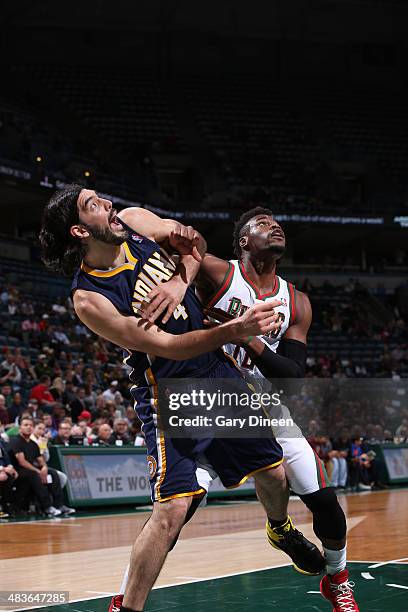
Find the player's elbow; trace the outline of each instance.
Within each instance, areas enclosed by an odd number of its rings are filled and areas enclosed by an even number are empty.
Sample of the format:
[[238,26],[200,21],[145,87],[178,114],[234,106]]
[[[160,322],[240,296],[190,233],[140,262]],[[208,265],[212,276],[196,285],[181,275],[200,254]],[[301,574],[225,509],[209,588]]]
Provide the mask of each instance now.
[[74,306],[75,312],[78,317],[81,321],[85,323],[85,322],[91,314],[92,306],[90,301],[87,297],[83,295],[79,295],[75,294],[74,299]]

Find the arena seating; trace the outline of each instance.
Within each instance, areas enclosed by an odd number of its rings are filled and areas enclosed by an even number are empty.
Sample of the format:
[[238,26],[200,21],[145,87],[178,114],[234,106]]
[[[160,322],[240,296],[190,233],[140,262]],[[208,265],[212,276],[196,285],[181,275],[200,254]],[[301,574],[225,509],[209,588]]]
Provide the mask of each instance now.
[[[361,376],[387,375],[387,371],[382,371],[384,352],[391,353],[406,337],[406,331],[390,326],[375,317],[375,313],[367,311],[364,294],[354,291],[345,291],[342,286],[336,288],[324,285],[311,289],[310,294],[314,315],[314,319],[309,341],[309,356],[317,360],[322,356],[328,356],[344,372],[348,371],[348,375],[353,375],[348,368],[349,362],[365,366],[366,372],[360,372]],[[47,325],[58,325],[62,322],[52,310],[52,304],[61,298],[65,301],[69,293],[69,282],[49,272],[42,266],[32,263],[20,262],[16,260],[0,259],[0,273],[3,283],[17,288],[20,302],[26,301],[33,304],[38,318],[45,314],[47,318]],[[6,346],[22,346],[23,350],[27,348],[34,357],[40,352],[41,346],[36,348],[24,347],[20,326],[25,316],[17,311],[14,315],[8,313],[7,306],[3,303],[0,325],[0,350],[4,350]],[[401,360],[398,364],[398,373],[403,376],[408,376],[408,361]],[[74,342],[73,351],[74,358],[80,357],[80,348]],[[389,309],[393,309],[392,296],[384,296],[383,300],[390,302]],[[69,334],[74,326],[74,316],[65,331]],[[341,319],[341,326],[336,325],[337,319]],[[122,359],[116,353],[119,364]]]
[[115,67],[66,67],[49,65],[36,67],[36,74],[46,87],[81,118],[84,122],[100,132],[108,141],[117,145],[124,150],[129,150],[131,146],[156,143],[161,150],[176,152],[184,151],[185,146],[176,125],[170,104],[158,80],[147,73],[143,74],[127,69],[119,69]]
[[313,157],[314,146],[307,137],[305,126],[282,90],[280,84],[258,76],[237,76],[222,78],[187,77],[178,84],[185,90],[199,128],[203,137],[211,149],[219,169],[236,183],[255,182],[268,185],[273,175],[286,174],[301,161]]
[[334,84],[327,84],[323,87],[313,83],[302,94],[302,100],[306,110],[316,122],[321,122],[320,132],[332,137],[334,145],[341,147],[341,154],[344,160],[348,159],[357,162],[365,161],[377,163],[395,173],[407,168],[408,152],[407,135],[405,121],[406,95],[404,91],[394,91],[373,86],[368,87],[353,85],[347,88]]
[[[51,151],[56,142],[58,151],[48,162],[71,178],[76,169],[68,164],[80,154],[88,166],[98,170],[98,179],[122,174],[122,190],[135,191],[142,181],[151,181],[157,201],[159,181],[154,171],[137,173],[134,168],[146,157],[189,153],[188,158],[206,159],[208,163],[204,171],[200,160],[200,172],[208,173],[204,206],[225,206],[226,202],[242,203],[243,208],[249,202],[269,202],[277,210],[305,211],[368,210],[372,212],[404,208],[407,194],[408,141],[404,119],[408,93],[372,84],[327,83],[298,81],[294,84],[265,75],[185,75],[162,81],[158,74],[141,72],[131,68],[37,65],[33,67],[16,66],[17,75],[33,74],[42,97],[45,91],[66,110],[77,129],[75,135],[62,124],[64,114],[60,113],[60,125],[47,125],[47,130],[33,117],[11,122],[10,130],[20,129],[25,148],[14,147],[13,159],[27,157],[27,150],[34,151],[39,146]],[[101,141],[87,147],[85,142],[79,142],[81,134],[90,144],[97,134]],[[114,147],[108,153],[101,143],[105,140]],[[56,162],[59,156],[66,159],[66,168]],[[19,100],[10,102],[21,108]],[[215,184],[212,177],[215,169],[217,177]],[[186,121],[179,120],[187,114]]]

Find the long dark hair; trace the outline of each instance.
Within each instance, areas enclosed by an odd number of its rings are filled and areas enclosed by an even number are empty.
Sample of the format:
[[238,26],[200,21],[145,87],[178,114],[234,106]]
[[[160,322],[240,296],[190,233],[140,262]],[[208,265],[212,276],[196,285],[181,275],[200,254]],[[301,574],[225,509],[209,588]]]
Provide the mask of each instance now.
[[85,188],[80,184],[72,184],[61,190],[57,191],[50,199],[43,212],[42,225],[39,237],[42,250],[42,259],[46,266],[55,271],[61,272],[65,275],[71,276],[79,266],[85,252],[80,240],[73,237],[70,233],[71,226],[79,222],[79,217],[77,203],[80,192]]

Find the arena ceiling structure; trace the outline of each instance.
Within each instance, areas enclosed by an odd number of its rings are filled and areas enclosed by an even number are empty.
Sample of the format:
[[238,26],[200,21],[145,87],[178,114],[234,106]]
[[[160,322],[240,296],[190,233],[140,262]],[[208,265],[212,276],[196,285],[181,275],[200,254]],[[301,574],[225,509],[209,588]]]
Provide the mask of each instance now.
[[164,30],[205,32],[223,36],[246,37],[266,37],[277,36],[306,38],[310,36],[332,37],[337,35],[351,39],[355,37],[368,39],[373,35],[386,37],[392,33],[393,38],[405,32],[403,17],[407,15],[407,2],[401,0],[252,0],[249,11],[246,0],[208,0],[204,2],[190,2],[186,0],[145,0],[137,2],[121,0],[111,3],[101,0],[91,0],[84,3],[77,0],[66,5],[45,0],[40,3],[33,0],[16,0],[12,3],[4,3],[0,11],[3,30],[11,26],[31,29],[42,28],[73,29],[78,30],[91,29],[111,30],[115,29],[159,32]]
[[[371,43],[398,46],[397,58],[401,58],[401,69],[408,54],[406,27],[408,20],[408,2],[401,0],[252,0],[249,11],[246,0],[209,0],[205,2],[181,0],[146,0],[135,2],[124,0],[108,3],[104,0],[74,1],[68,4],[33,0],[15,0],[0,6],[0,61],[3,65],[44,63],[114,65],[131,64],[166,73],[170,64],[173,71],[190,60],[189,70],[204,68],[226,70],[276,69],[274,62],[291,47],[291,69],[297,64],[298,74],[303,68],[302,60],[307,57],[320,70],[324,59],[326,77],[334,64],[336,70],[344,58],[337,63],[337,47],[352,48]],[[1,187],[4,201],[18,213],[19,221],[11,214],[10,231],[17,225],[21,228],[22,217],[27,229],[37,223],[39,206],[44,202],[41,189],[16,189],[11,179]],[[293,231],[307,244],[312,227],[299,224]],[[209,224],[207,229],[214,232],[214,240],[222,242],[223,225]],[[322,246],[332,241],[330,231],[320,234]],[[377,229],[367,230],[374,244],[377,239]],[[371,77],[376,79],[379,71],[375,65]],[[348,233],[345,228],[341,235],[347,240]],[[328,44],[334,55],[326,54]],[[40,86],[35,94],[42,95]],[[29,202],[29,211],[23,212]]]

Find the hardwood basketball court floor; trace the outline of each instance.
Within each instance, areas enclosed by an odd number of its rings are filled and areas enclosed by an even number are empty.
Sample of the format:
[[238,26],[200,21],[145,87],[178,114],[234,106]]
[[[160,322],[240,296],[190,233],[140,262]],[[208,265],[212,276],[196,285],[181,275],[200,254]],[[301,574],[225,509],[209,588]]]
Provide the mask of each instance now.
[[[183,531],[177,546],[169,555],[155,588],[148,601],[146,612],[170,610],[176,612],[187,609],[202,612],[279,610],[283,612],[330,612],[332,606],[319,595],[319,578],[303,576],[294,571],[283,554],[271,548],[265,539],[263,510],[255,500],[208,506],[200,510]],[[132,542],[147,518],[146,512],[85,518],[86,517],[19,523],[4,523],[0,525],[0,591],[69,591],[69,603],[41,608],[43,612],[107,612],[111,593],[117,593],[128,561]],[[349,568],[361,611],[374,612],[381,611],[408,612],[408,489],[339,496],[348,518],[349,532],[348,548]],[[290,500],[290,513],[297,527],[309,538],[316,541],[311,524],[311,515],[299,500]],[[15,603],[0,608],[5,611],[34,609]]]

